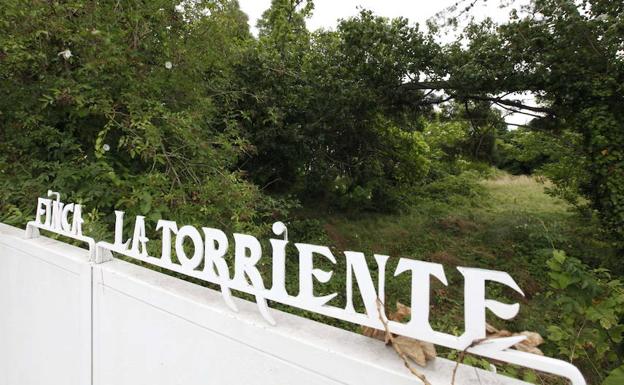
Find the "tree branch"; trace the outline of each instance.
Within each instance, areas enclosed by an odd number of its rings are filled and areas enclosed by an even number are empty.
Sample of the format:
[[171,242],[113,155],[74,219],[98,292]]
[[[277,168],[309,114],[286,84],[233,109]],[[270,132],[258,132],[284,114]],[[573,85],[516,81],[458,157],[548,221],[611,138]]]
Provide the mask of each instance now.
[[[453,99],[486,101],[518,109],[523,110],[551,115],[555,115],[554,110],[548,107],[534,106],[527,105],[517,100],[503,99],[507,94],[500,96],[491,96],[471,94],[460,94],[456,92],[448,92],[451,91],[457,91],[461,89],[448,81],[434,81],[432,82],[411,82],[402,84],[400,88],[408,91],[419,90],[444,90],[449,94],[449,98],[441,98],[440,101],[433,101],[428,104],[434,104]],[[524,90],[512,90],[508,92],[515,92],[522,91]],[[521,111],[516,112],[521,113]]]
[[502,105],[513,107],[518,109],[525,110],[553,115],[556,113],[550,108],[546,107],[530,106],[516,100],[501,99],[500,97],[494,97],[475,95],[467,95],[462,97],[473,100],[487,101]]
[[538,118],[543,118],[543,116],[530,113],[518,110],[519,109],[510,108],[501,104],[500,102],[494,102],[494,104],[496,104],[500,107],[512,113],[517,113],[533,117]]

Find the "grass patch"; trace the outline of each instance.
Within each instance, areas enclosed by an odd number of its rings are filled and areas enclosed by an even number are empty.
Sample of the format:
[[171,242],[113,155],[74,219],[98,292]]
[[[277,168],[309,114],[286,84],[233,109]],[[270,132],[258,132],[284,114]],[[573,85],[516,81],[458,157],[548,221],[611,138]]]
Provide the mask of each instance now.
[[[334,278],[318,293],[338,292],[339,296],[332,305],[340,305],[345,288],[345,274],[342,254],[344,250],[362,251],[368,256],[370,271],[376,271],[373,253],[389,255],[386,282],[387,303],[392,309],[397,300],[409,306],[411,277],[407,274],[392,277],[399,257],[407,257],[444,264],[449,283],[448,287],[436,282],[432,283],[430,322],[435,330],[460,335],[463,331],[463,280],[455,267],[464,266],[506,271],[513,277],[526,294],[522,297],[507,288],[492,283],[488,289],[488,296],[506,302],[521,302],[521,312],[514,320],[507,322],[488,314],[489,322],[498,327],[514,331],[531,330],[546,336],[549,323],[556,323],[558,309],[552,309],[552,302],[545,297],[548,286],[546,262],[551,256],[554,247],[589,263],[614,257],[614,253],[608,242],[603,241],[597,225],[587,218],[580,217],[570,205],[545,193],[546,184],[530,177],[498,174],[494,178],[478,181],[474,176],[457,180],[447,180],[421,195],[429,198],[415,198],[409,211],[393,215],[365,214],[352,219],[336,215],[314,219],[324,230],[322,235],[316,234],[305,241],[329,244],[340,263],[326,268],[334,270]],[[312,316],[322,321],[352,330],[357,327],[344,322]],[[544,347],[548,355],[557,355],[556,351],[549,351],[548,342]],[[445,352],[450,359],[454,352]],[[517,373],[517,369],[509,368],[510,372]]]

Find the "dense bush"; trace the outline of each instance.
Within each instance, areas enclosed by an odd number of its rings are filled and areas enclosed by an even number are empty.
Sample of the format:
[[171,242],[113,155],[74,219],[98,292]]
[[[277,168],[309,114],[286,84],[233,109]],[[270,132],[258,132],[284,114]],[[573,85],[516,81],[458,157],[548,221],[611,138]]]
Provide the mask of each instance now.
[[421,195],[429,199],[440,202],[453,203],[463,202],[469,204],[481,204],[487,195],[484,187],[478,182],[481,178],[479,174],[473,171],[467,171],[457,175],[450,174],[428,184],[422,187]]
[[294,194],[305,202],[315,202],[339,208],[380,211],[393,209],[400,205],[402,194],[422,181],[428,171],[427,148],[418,131],[418,116],[429,109],[405,105],[408,100],[400,100],[387,92],[400,83],[409,63],[404,53],[413,51],[414,43],[422,44],[422,36],[416,29],[409,27],[406,20],[389,20],[375,17],[369,12],[363,12],[358,18],[342,21],[335,32],[327,31],[310,32],[305,29],[304,18],[310,11],[310,2],[276,0],[260,21],[260,35],[255,48],[248,52],[247,61],[241,64],[241,85],[249,94],[239,105],[246,118],[243,123],[249,139],[254,146],[254,152],[242,164],[256,183],[274,193]]
[[560,158],[565,156],[566,150],[565,146],[562,146],[559,138],[545,132],[533,130],[526,128],[520,128],[508,132],[499,142],[499,159],[497,163],[499,167],[517,175],[524,174],[532,174],[536,172],[545,165],[556,162]]
[[227,103],[220,95],[228,92],[232,63],[237,60],[242,42],[250,38],[245,20],[237,9],[225,3],[197,2],[195,8],[176,7],[177,2],[161,0],[148,2],[33,2],[27,7],[20,1],[4,1],[0,18],[0,182],[0,220],[23,224],[33,213],[35,199],[50,188],[68,194],[67,200],[82,202],[90,210],[89,219],[94,222],[103,214],[108,222],[114,207],[124,208],[132,214],[149,214],[151,219],[174,217],[183,220],[208,222],[234,228],[251,228],[276,209],[276,204],[259,192],[257,187],[243,180],[234,167],[248,143],[242,138]]
[[590,269],[579,260],[565,255],[562,251],[555,251],[552,258],[548,261],[552,300],[560,310],[552,325],[548,327],[547,339],[556,349],[555,354],[565,357],[579,365],[599,381],[589,383],[599,383],[612,370],[624,363],[624,351],[622,343],[624,339],[624,283],[619,279],[614,277],[605,269]]

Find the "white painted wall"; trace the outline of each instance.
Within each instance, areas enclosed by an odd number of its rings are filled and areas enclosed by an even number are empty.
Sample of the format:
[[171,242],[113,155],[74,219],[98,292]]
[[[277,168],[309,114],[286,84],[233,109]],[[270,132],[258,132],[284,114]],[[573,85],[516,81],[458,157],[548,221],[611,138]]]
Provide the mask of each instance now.
[[[86,259],[86,251],[47,239],[21,240],[22,231],[0,224],[0,374],[0,385],[55,384],[148,385],[294,385],[321,384],[386,385],[420,384],[418,380],[409,373],[393,350],[379,341],[275,310],[276,327],[269,326],[260,316],[254,303],[236,300],[240,313],[234,313],[225,306],[219,293],[148,269],[118,260],[91,266]],[[456,385],[521,385],[526,383],[461,365]],[[433,385],[449,385],[454,362],[438,358],[422,370]],[[92,334],[84,332],[85,325],[91,325],[91,278],[93,303]],[[93,378],[91,383],[91,335],[93,339]]]
[[0,224],[0,385],[40,385],[44,384],[81,385],[90,383],[91,366],[91,268],[84,251],[50,239],[42,238],[27,241],[22,239],[23,231]]

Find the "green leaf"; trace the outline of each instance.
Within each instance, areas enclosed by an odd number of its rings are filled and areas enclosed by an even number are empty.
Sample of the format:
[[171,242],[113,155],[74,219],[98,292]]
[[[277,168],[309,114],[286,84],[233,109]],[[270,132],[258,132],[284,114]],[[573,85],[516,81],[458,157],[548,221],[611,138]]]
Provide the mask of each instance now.
[[564,252],[560,250],[554,250],[553,253],[553,258],[562,265],[565,260],[566,258],[565,252]]
[[624,384],[624,365],[621,366],[613,370],[603,382],[602,385],[620,385]]

